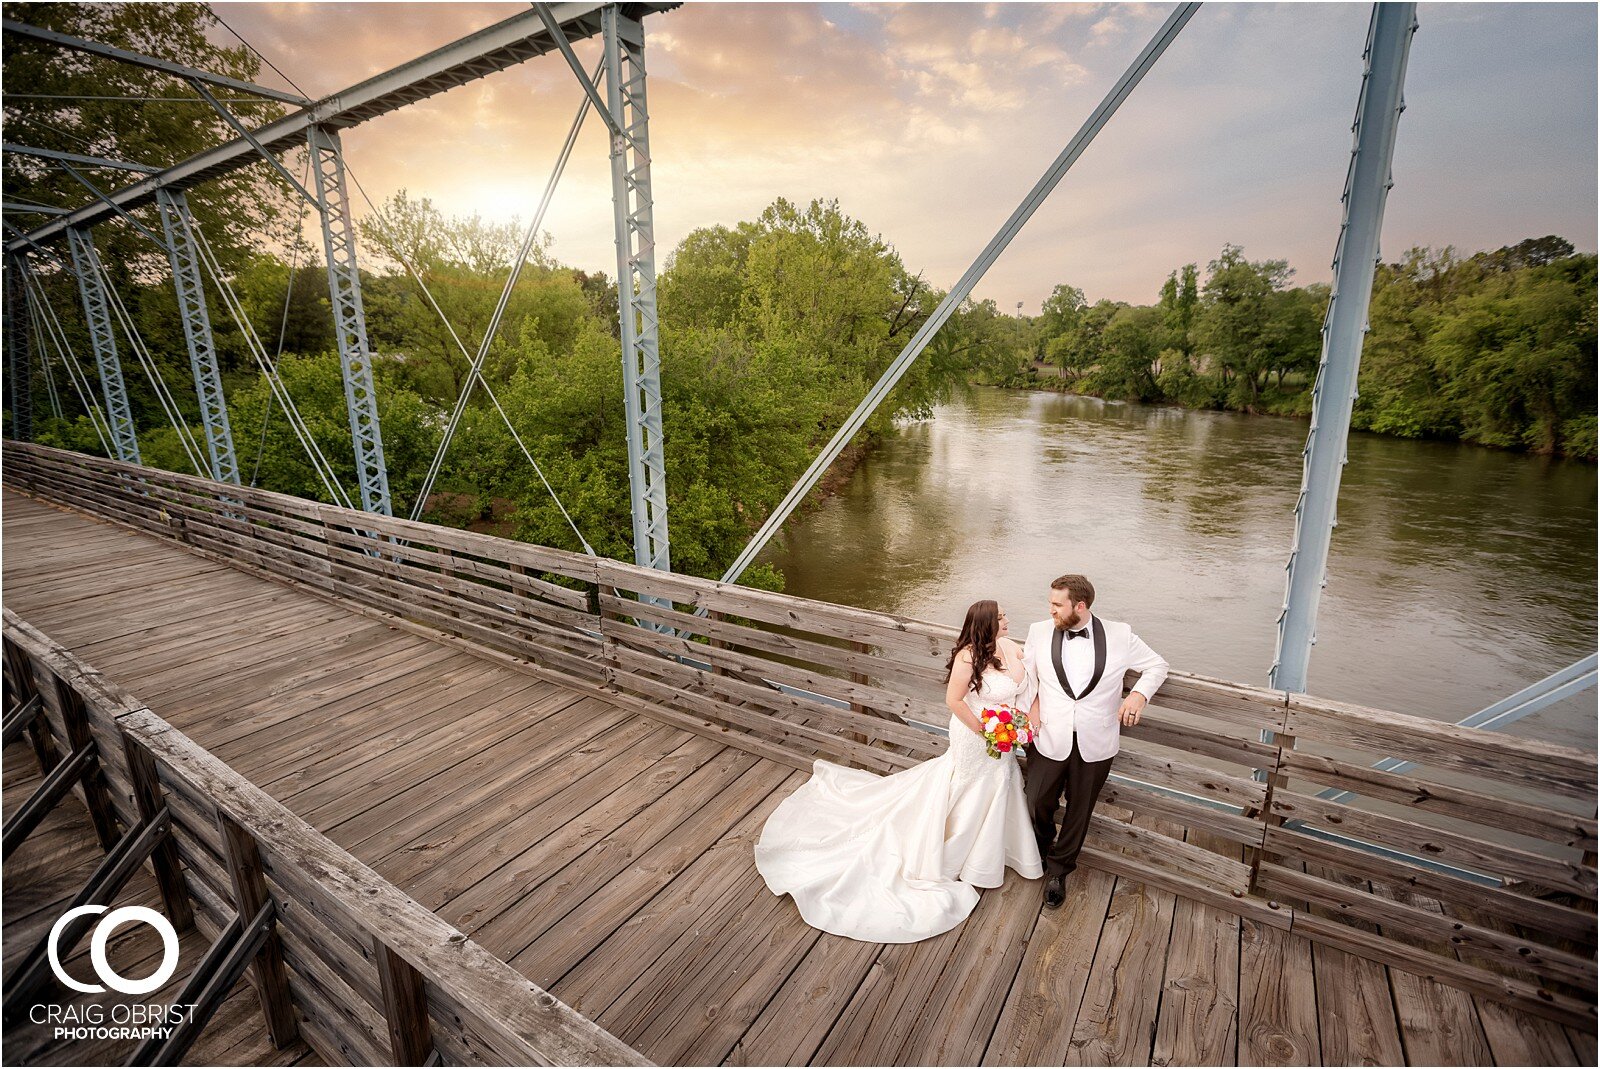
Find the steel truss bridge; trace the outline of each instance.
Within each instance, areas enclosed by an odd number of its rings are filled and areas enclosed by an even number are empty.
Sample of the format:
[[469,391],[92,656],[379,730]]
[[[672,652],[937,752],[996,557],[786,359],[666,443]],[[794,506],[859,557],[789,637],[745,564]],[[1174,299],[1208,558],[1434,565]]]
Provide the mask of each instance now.
[[[217,895],[261,902],[246,856],[215,856],[214,829],[185,832],[153,805],[164,789],[230,814],[262,851],[297,850],[322,874],[358,863],[300,825],[259,797],[268,776],[299,778],[322,814],[353,820],[359,761],[340,753],[315,774],[295,768],[288,727],[340,740],[310,687],[290,716],[214,723],[192,702],[181,732],[133,697],[103,693],[95,665],[45,633],[58,628],[141,668],[136,683],[176,695],[203,631],[161,639],[171,665],[120,647],[118,633],[77,623],[78,608],[122,611],[100,584],[131,592],[144,577],[102,574],[123,543],[49,501],[155,537],[129,552],[175,580],[201,573],[224,588],[244,572],[544,681],[528,708],[583,708],[710,769],[728,746],[760,765],[767,793],[819,755],[887,773],[938,752],[944,741],[914,716],[953,636],[935,625],[745,590],[735,582],[1190,21],[1200,5],[1178,5],[717,583],[672,573],[664,467],[644,22],[676,4],[545,3],[318,101],[7,20],[4,33],[164,72],[189,84],[239,136],[167,169],[8,143],[4,151],[47,158],[76,174],[92,196],[78,208],[6,204],[4,386],[15,442],[7,446],[7,537],[39,554],[35,568],[6,566],[33,619],[7,618],[7,744],[33,733],[47,801],[79,781],[106,850],[119,820],[164,865],[163,833],[184,853],[184,873],[220,873],[191,887],[200,913],[224,917]],[[1110,876],[1164,889],[1246,924],[1286,932],[1510,1005],[1568,1028],[1567,1056],[1592,1050],[1594,970],[1594,757],[1489,732],[1595,684],[1593,656],[1452,726],[1316,701],[1304,696],[1387,194],[1416,5],[1377,3],[1368,29],[1328,309],[1270,689],[1176,676],[1160,696],[1172,718],[1132,738],[1106,802],[1168,821],[1157,827],[1098,815],[1093,863]],[[634,563],[564,552],[456,532],[392,516],[341,131],[529,59],[553,54],[570,66],[582,92],[578,114],[529,232],[531,242],[584,117],[592,110],[609,128]],[[187,189],[263,162],[291,185],[319,220],[359,487],[347,494],[304,425],[186,202]],[[951,1037],[895,1034],[898,1047],[874,1047],[873,956],[857,959],[825,941],[808,947],[795,977],[844,970],[864,985],[843,994],[857,1018],[777,974],[750,1018],[693,1035],[648,1009],[661,990],[645,986],[627,1020],[663,1054],[736,1058],[739,1043],[770,1056],[897,1057],[948,1054]],[[170,266],[204,432],[186,445],[200,479],[143,467],[120,354],[152,366],[96,248],[96,227],[131,225],[163,250]],[[243,486],[217,363],[208,292],[239,325],[335,503],[323,505]],[[30,445],[34,371],[51,346],[105,442],[107,461]],[[392,957],[377,1010],[403,1021],[405,984],[470,1007],[475,982],[360,910],[357,940],[388,939]],[[59,320],[34,272],[42,265],[75,278],[93,352],[96,385],[65,349]],[[434,1050],[456,1056],[481,1041],[512,1061],[535,1056],[512,1039],[540,1010],[519,1019],[435,1021]],[[626,1061],[638,1054],[581,1016],[556,1016],[557,1053]],[[1008,1057],[1066,1056],[1010,1011],[969,1054]],[[432,649],[317,616],[327,635],[404,659]],[[288,104],[290,113],[251,130],[229,111],[215,90]],[[398,764],[386,767],[391,825],[411,827],[403,803],[426,789]],[[275,589],[249,592],[273,622],[328,610]],[[1445,947],[1447,959],[1377,933],[1377,925],[1418,928]],[[479,386],[493,325],[477,349],[450,427]],[[488,717],[451,746],[495,748],[500,720]],[[639,947],[622,937],[590,951],[622,971]],[[132,172],[131,185],[104,192],[81,174],[85,167]],[[240,622],[227,640],[242,649],[287,637]],[[275,1041],[285,1012],[268,974],[258,978]],[[581,751],[540,758],[585,788]],[[1526,783],[1566,802],[1544,810],[1505,792]],[[143,784],[125,798],[88,789],[100,766],[111,782]],[[448,865],[432,876],[413,867],[407,874],[447,902]],[[571,42],[598,36],[600,66],[583,70]],[[394,1057],[421,1056],[427,1036],[392,1034]],[[177,618],[207,615],[174,588],[164,595]],[[1048,978],[1051,962],[1023,957],[1012,977]],[[219,773],[211,748],[235,755],[248,780]],[[759,973],[762,959],[727,942],[716,951]],[[281,155],[305,148],[309,180],[290,174]],[[162,878],[171,910],[186,910],[175,870]],[[580,964],[565,964],[600,989],[618,978]],[[456,799],[484,801],[472,780],[448,782]],[[751,789],[729,766],[719,800]],[[683,820],[671,783],[660,789],[661,812]],[[976,979],[993,949],[964,943]],[[1026,933],[1035,919],[1010,905],[995,908]],[[1407,807],[1407,819],[1362,808],[1372,799]],[[493,878],[499,909],[528,909]],[[1387,880],[1445,904],[1379,892]],[[1506,831],[1540,844],[1503,850]],[[693,869],[707,888],[719,886],[715,867]],[[157,387],[170,418],[181,423],[170,391]],[[552,961],[575,948],[550,934]],[[1365,756],[1329,753],[1356,738]],[[665,727],[630,728],[635,713]],[[132,214],[153,205],[159,227]],[[463,899],[492,892],[449,885]]]

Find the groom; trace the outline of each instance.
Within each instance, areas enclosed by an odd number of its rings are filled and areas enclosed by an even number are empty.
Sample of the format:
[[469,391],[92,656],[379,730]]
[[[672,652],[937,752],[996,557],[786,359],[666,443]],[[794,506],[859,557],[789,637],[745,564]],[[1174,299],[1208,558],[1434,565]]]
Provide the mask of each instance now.
[[[1031,625],[1025,647],[1026,682],[1034,691],[1030,714],[1035,733],[1026,768],[1026,794],[1045,871],[1045,907],[1058,909],[1064,900],[1064,879],[1074,870],[1096,800],[1119,748],[1120,726],[1137,726],[1143,709],[1168,675],[1168,664],[1133,633],[1128,624],[1101,619],[1090,612],[1096,592],[1083,575],[1068,574],[1051,582],[1050,619]],[[1125,699],[1122,694],[1124,676],[1129,669],[1142,674]],[[1054,815],[1064,793],[1066,801],[1065,819],[1058,833]]]

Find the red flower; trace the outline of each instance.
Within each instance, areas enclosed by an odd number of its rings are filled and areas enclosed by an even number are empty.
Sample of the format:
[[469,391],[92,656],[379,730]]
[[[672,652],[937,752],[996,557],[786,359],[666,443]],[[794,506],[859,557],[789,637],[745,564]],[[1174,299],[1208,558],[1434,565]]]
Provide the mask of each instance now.
[[1012,722],[1012,714],[1006,710],[1002,710],[997,714],[1000,721],[1005,724],[1008,724]]
[[1012,743],[1003,741],[997,743],[997,748],[1002,752],[1009,752],[1012,748]]

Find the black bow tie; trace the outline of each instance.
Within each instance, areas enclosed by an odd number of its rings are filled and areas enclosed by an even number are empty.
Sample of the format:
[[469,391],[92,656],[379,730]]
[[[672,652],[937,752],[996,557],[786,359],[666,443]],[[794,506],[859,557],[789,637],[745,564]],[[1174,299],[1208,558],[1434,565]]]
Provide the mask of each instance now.
[[1066,639],[1069,640],[1082,637],[1083,638],[1089,637],[1090,629],[1087,627],[1079,630],[1066,630]]

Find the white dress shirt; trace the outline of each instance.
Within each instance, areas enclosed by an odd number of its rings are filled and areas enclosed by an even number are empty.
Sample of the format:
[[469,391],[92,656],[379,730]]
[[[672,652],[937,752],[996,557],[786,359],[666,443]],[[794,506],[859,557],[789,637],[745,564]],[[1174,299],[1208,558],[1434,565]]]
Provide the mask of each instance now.
[[[1151,700],[1168,674],[1168,664],[1133,633],[1129,625],[1088,615],[1074,630],[1091,629],[1083,638],[1062,638],[1062,662],[1069,686],[1082,697],[1074,699],[1062,689],[1053,665],[1052,646],[1055,624],[1049,619],[1031,625],[1023,651],[1026,669],[1023,698],[1025,710],[1036,694],[1040,701],[1039,722],[1033,725],[1036,737],[1033,750],[1060,761],[1072,755],[1074,736],[1083,761],[1100,761],[1114,757],[1120,747],[1120,709],[1124,676],[1129,669],[1142,673],[1133,689]],[[1106,658],[1101,678],[1090,693],[1084,693],[1094,675],[1095,647],[1092,629],[1097,622],[1106,637]]]

